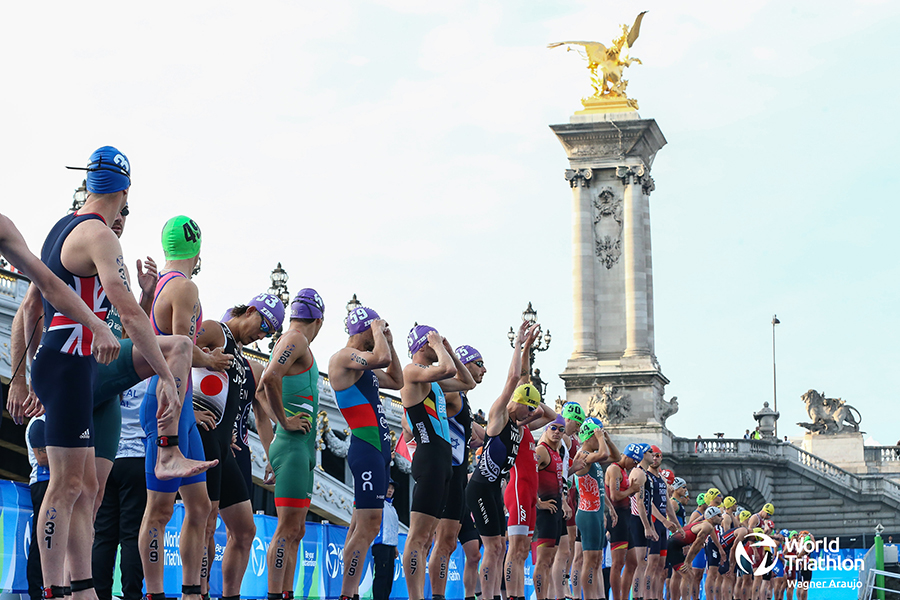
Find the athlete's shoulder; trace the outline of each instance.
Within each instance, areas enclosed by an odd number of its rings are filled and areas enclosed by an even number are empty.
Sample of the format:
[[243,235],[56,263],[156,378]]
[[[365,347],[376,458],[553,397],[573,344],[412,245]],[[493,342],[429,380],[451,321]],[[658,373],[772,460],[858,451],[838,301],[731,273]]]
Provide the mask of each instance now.
[[287,346],[292,346],[296,349],[303,351],[309,350],[309,342],[306,336],[301,331],[289,329],[281,335],[278,341],[278,345]]

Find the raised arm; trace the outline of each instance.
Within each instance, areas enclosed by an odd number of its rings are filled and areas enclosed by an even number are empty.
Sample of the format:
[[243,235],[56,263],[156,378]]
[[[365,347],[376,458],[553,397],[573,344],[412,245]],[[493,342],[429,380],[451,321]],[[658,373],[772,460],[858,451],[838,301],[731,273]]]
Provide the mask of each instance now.
[[429,384],[456,376],[456,367],[452,358],[443,344],[443,339],[438,332],[432,330],[427,333],[427,342],[435,352],[438,358],[437,365],[422,365],[415,363],[408,365],[403,371],[404,383]]
[[611,438],[606,430],[604,428],[603,434],[606,440],[607,447],[609,451],[608,464],[612,463],[617,462],[621,459],[621,455],[620,451]]
[[372,322],[371,328],[373,333],[374,347],[372,351],[367,351],[349,347],[345,347],[337,351],[331,358],[329,362],[328,372],[332,387],[336,391],[347,389],[356,383],[362,371],[380,369],[391,366],[392,350],[384,334],[385,320],[377,319]]
[[473,377],[466,367],[462,363],[456,355],[447,339],[443,338],[442,342],[445,350],[449,355],[456,369],[456,374],[453,378],[440,381],[439,385],[445,393],[450,392],[459,392],[473,390],[476,384]]
[[384,335],[390,349],[391,359],[390,365],[384,370],[376,370],[375,373],[379,381],[379,387],[386,389],[398,390],[402,389],[404,383],[403,376],[403,368],[400,363],[400,359],[393,344],[393,336],[390,329],[386,324],[384,332]]
[[516,388],[519,384],[519,379],[522,362],[522,356],[520,345],[526,334],[528,324],[524,321],[520,326],[513,343],[513,351],[506,381],[500,394],[491,406],[488,412],[488,421],[485,431],[485,435],[490,436],[498,435],[509,419],[507,406]]

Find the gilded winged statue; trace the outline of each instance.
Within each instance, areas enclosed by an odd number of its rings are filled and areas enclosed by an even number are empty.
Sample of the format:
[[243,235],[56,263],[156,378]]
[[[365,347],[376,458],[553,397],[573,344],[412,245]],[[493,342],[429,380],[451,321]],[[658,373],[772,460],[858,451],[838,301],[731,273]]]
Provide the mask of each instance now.
[[[575,50],[588,61],[588,68],[591,73],[592,85],[595,91],[594,97],[600,98],[613,96],[626,97],[625,90],[628,82],[623,77],[623,69],[634,63],[642,64],[638,58],[629,56],[629,52],[639,35],[642,18],[647,11],[642,11],[636,18],[630,29],[627,25],[621,25],[623,32],[621,36],[615,39],[610,47],[598,42],[574,41],[568,41],[549,44],[547,48],[555,48],[561,46],[567,46],[567,51]],[[601,74],[596,73],[599,67]]]

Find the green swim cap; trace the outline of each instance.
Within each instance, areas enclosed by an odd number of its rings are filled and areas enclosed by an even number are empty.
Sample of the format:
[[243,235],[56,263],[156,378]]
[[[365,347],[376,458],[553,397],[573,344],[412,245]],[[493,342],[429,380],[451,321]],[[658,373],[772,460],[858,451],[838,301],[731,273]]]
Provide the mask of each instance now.
[[576,402],[568,402],[563,406],[562,415],[564,419],[572,420],[580,424],[585,421],[585,415],[581,406]]
[[697,505],[700,506],[706,504],[706,493],[702,493],[698,495],[697,500]]
[[199,255],[201,246],[201,231],[195,221],[183,215],[179,215],[168,220],[162,230],[161,240],[166,260],[180,260],[193,258]]

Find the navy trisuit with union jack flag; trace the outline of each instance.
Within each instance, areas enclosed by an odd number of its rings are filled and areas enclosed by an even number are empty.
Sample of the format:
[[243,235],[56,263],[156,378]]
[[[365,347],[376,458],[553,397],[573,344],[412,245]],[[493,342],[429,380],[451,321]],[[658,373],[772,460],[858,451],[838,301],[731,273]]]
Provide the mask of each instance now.
[[[93,447],[93,387],[97,364],[91,353],[92,333],[90,329],[64,315],[44,299],[44,328],[41,342],[32,365],[32,385],[46,412],[46,442],[48,446],[63,447]],[[81,277],[70,272],[63,266],[60,255],[63,244],[70,233],[81,223],[95,219],[106,222],[100,215],[93,213],[82,214],[74,213],[61,218],[49,233],[42,248],[41,259],[51,271],[75,292],[100,319],[104,320],[109,306],[98,276]]]

